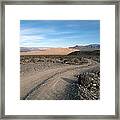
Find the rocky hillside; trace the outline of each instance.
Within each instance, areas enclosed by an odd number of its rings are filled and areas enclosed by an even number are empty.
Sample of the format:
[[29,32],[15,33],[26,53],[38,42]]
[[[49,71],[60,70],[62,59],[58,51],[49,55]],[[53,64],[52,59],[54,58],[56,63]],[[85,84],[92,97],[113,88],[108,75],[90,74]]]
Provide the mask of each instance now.
[[79,51],[90,51],[99,50],[100,48],[100,44],[89,44],[91,45],[86,45],[84,46],[78,45],[71,47],[69,47],[69,48],[81,50]]
[[96,50],[92,51],[76,51],[69,54],[67,55],[91,55],[95,56],[95,55],[99,56],[100,54],[100,50]]

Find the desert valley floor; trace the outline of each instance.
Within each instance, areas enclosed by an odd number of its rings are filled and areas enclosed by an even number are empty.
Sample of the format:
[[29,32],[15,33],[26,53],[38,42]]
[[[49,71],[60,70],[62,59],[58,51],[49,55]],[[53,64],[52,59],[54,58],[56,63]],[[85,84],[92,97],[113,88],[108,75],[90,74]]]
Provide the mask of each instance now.
[[23,100],[96,100],[100,99],[100,52],[99,50],[87,51],[83,51],[81,52],[77,50],[73,49],[64,49],[60,50],[60,48],[58,49],[49,49],[48,51],[42,50],[44,51],[29,51],[21,52],[20,61],[20,99]]

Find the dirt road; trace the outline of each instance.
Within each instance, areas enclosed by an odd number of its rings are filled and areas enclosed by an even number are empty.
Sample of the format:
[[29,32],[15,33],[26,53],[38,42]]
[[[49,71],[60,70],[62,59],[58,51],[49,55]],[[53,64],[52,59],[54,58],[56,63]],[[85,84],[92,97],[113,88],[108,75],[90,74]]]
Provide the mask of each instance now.
[[84,65],[76,65],[62,66],[57,68],[49,69],[44,71],[44,70],[31,75],[32,76],[21,76],[21,80],[20,85],[21,83],[21,89],[20,93],[21,99],[28,100],[57,100],[74,99],[72,98],[77,99],[77,92],[76,88],[77,78],[76,76],[83,72],[88,71],[95,68],[99,66],[99,63],[96,62],[88,59],[88,63]]

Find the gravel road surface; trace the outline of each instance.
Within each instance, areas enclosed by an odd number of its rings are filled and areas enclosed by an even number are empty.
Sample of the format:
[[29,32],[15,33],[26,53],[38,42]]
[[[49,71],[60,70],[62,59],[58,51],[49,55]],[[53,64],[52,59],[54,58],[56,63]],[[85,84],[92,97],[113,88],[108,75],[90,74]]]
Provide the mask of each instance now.
[[78,78],[76,76],[83,72],[85,72],[94,69],[99,66],[99,63],[95,62],[96,61],[90,60],[88,58],[88,63],[83,65],[64,65],[51,68],[47,69],[45,69],[35,72],[33,70],[32,74],[27,75],[23,75],[21,74],[20,88],[20,92],[21,100],[63,100],[78,99],[77,96],[77,82]]

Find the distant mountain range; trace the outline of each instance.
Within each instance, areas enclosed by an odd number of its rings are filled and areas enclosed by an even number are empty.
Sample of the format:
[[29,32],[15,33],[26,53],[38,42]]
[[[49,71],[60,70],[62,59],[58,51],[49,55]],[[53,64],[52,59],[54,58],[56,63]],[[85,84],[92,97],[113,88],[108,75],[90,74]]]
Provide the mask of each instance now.
[[[76,49],[82,51],[90,51],[99,50],[100,48],[100,44],[92,44],[88,45],[84,45],[86,46],[81,45],[77,45],[72,47],[68,47],[71,49]],[[20,52],[24,52],[37,51],[45,51],[47,49],[51,47],[20,47]]]
[[69,47],[69,48],[81,50],[79,51],[90,51],[99,50],[100,48],[100,44],[91,44],[89,45],[84,45],[86,46],[81,45],[77,45],[72,47]]

